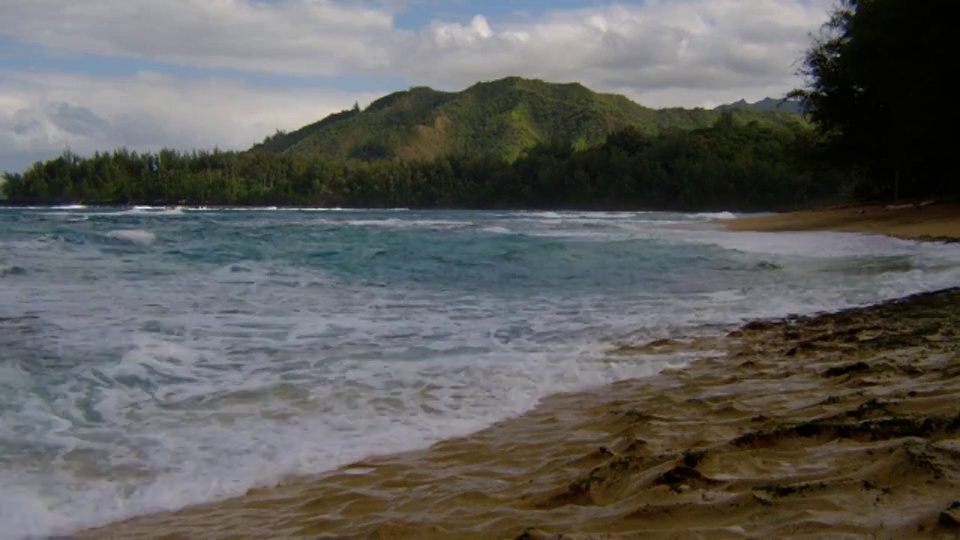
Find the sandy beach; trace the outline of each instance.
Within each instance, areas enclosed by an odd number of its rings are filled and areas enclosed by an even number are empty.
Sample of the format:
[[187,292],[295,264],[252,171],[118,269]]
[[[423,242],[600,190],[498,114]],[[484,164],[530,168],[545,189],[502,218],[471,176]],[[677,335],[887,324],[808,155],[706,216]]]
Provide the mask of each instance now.
[[[960,535],[960,313],[960,289],[950,289],[843,312],[752,322],[722,337],[617,345],[609,354],[609,362],[641,362],[682,350],[696,359],[650,378],[620,382],[594,391],[550,396],[531,412],[465,437],[444,441],[422,451],[374,457],[317,477],[291,479],[276,487],[253,490],[239,498],[144,517],[77,534],[77,538],[566,538],[734,538],[835,536],[879,538],[951,538]],[[841,209],[735,220],[728,225],[735,230],[853,230],[913,237],[958,237],[956,206],[906,209]]]
[[880,234],[909,239],[934,240],[960,240],[960,205],[924,201],[914,203],[875,205],[859,205],[748,217],[730,220],[723,224],[730,230],[768,232],[823,230]]

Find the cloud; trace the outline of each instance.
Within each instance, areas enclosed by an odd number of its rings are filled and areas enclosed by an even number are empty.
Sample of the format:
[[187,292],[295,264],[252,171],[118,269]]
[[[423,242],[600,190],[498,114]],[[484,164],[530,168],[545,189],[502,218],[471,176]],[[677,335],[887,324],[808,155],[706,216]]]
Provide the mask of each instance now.
[[[652,0],[639,4],[552,11],[537,20],[493,22],[474,20],[473,24],[437,23],[420,32],[395,59],[404,75],[427,83],[458,84],[516,73],[550,80],[581,81],[603,90],[617,89],[652,105],[704,104],[719,95],[754,98],[764,97],[759,91],[782,93],[796,85],[796,64],[809,44],[809,34],[823,24],[832,1],[824,0],[805,2],[794,0]],[[671,90],[683,99],[671,99]]]
[[146,59],[179,65],[305,75],[329,75],[357,69],[379,70],[385,64],[387,50],[379,40],[367,41],[369,37],[391,34],[394,21],[389,13],[355,4],[325,0],[294,0],[276,3],[242,0],[92,0],[80,2],[73,0],[0,0],[4,15],[0,22],[0,34],[53,50],[104,56]]
[[[535,16],[514,14],[494,20],[482,13],[486,5],[477,2],[478,13],[468,22],[433,21],[416,31],[398,29],[391,10],[401,9],[403,2],[371,4],[330,0],[289,0],[274,2],[251,0],[87,0],[32,0],[28,2],[0,0],[4,5],[0,33],[53,50],[119,57],[131,57],[201,68],[223,68],[262,73],[320,76],[372,75],[404,78],[413,85],[429,84],[459,86],[508,75],[532,76],[550,80],[579,81],[600,89],[627,88],[631,96],[648,102],[668,98],[667,89],[703,103],[719,92],[737,90],[738,97],[759,98],[758,89],[777,88],[781,93],[796,84],[796,63],[809,43],[808,35],[823,23],[834,0],[657,0],[551,11]],[[690,105],[668,100],[653,105]]]
[[334,112],[347,108],[357,100],[364,104],[379,96],[382,92],[355,93],[317,88],[287,89],[264,88],[230,80],[214,79],[194,80],[147,72],[125,77],[98,77],[58,74],[21,73],[0,74],[0,170],[21,170],[34,160],[51,158],[67,148],[82,154],[124,146],[138,150],[153,150],[163,147],[186,149],[219,147],[223,149],[246,148],[278,129],[291,130]]

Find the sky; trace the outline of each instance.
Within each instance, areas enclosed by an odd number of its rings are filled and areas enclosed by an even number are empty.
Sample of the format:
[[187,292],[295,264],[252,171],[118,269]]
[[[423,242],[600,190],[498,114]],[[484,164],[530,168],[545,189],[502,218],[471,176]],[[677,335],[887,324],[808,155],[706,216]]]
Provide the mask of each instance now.
[[515,75],[555,82],[580,82],[597,91],[620,93],[646,106],[710,107],[744,98],[750,101],[780,96],[800,84],[797,73],[804,50],[827,17],[834,0],[515,0],[0,0],[0,171],[21,171],[37,160],[53,158],[66,149],[82,155],[124,146],[134,150],[214,148],[242,150],[279,130],[290,131],[357,103],[363,106],[385,94],[417,85],[459,91],[477,82]]

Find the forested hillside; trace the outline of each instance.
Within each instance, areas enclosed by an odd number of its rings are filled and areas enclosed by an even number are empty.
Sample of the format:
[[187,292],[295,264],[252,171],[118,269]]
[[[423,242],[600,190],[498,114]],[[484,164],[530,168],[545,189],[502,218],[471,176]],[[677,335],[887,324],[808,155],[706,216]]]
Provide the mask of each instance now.
[[68,154],[8,177],[7,193],[14,202],[34,204],[66,203],[109,204],[269,205],[363,207],[529,208],[751,210],[804,206],[834,198],[846,181],[829,170],[820,170],[805,161],[814,143],[811,130],[798,124],[770,125],[739,122],[733,114],[724,114],[709,129],[665,132],[653,137],[632,126],[611,134],[602,144],[578,150],[568,142],[542,143],[511,161],[488,154],[451,154],[430,160],[382,161],[338,160],[287,153],[247,152],[196,152],[188,155],[166,150],[156,155],[119,151],[86,158]]
[[[611,133],[631,126],[650,136],[678,129],[687,130],[710,127],[720,117],[720,111],[699,109],[653,109],[642,106],[623,96],[597,93],[579,84],[561,84],[512,77],[490,82],[478,83],[460,92],[443,92],[421,87],[391,94],[374,102],[362,111],[358,108],[341,112],[290,133],[278,133],[268,138],[252,150],[284,153],[298,156],[373,161],[381,159],[428,160],[451,154],[474,155],[483,154],[510,161],[537,144],[561,141],[581,150],[602,144]],[[737,110],[733,114],[742,122],[756,121],[766,124],[785,124],[803,122],[799,116],[786,111]]]
[[719,106],[714,109],[718,111],[744,110],[765,111],[776,111],[797,114],[802,114],[802,105],[800,101],[796,99],[777,99],[768,97],[752,103],[742,99],[736,102]]

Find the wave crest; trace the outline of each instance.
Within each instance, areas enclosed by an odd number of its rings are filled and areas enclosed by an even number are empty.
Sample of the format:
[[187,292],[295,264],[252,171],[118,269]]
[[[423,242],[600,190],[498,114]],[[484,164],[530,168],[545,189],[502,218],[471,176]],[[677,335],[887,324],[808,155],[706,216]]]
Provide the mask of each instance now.
[[151,244],[155,241],[156,237],[154,233],[144,230],[134,229],[132,230],[117,230],[111,231],[106,234],[107,237],[114,239],[142,245],[147,245]]

